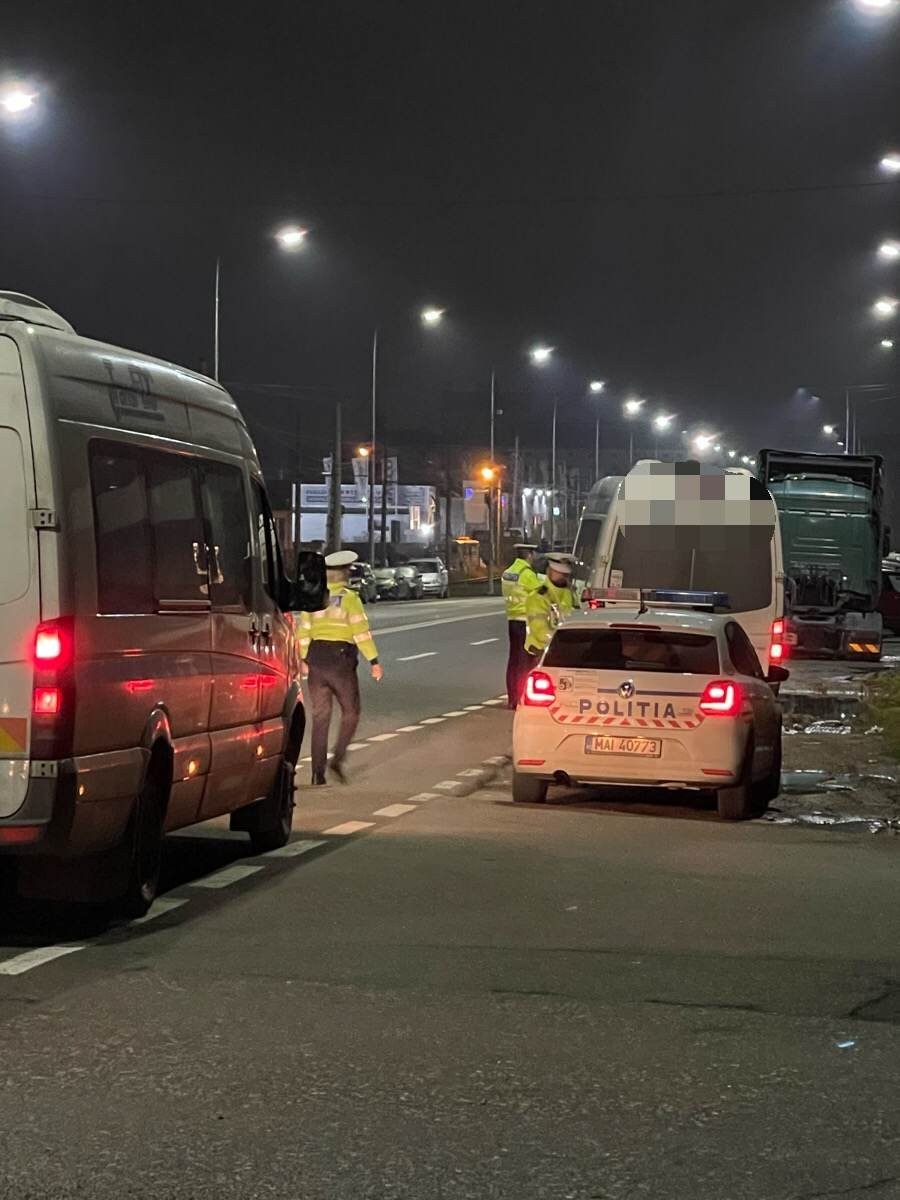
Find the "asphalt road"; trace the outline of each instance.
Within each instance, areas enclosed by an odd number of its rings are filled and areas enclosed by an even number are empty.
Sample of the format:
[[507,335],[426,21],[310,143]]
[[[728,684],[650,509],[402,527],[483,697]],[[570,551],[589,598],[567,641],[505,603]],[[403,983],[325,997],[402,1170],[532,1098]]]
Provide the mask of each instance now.
[[[294,839],[285,852],[250,859],[242,840],[214,822],[168,840],[165,895],[146,921],[101,931],[44,913],[0,932],[0,1127],[5,1130],[0,1195],[20,1198],[105,1197],[316,1200],[498,1198],[513,1200],[796,1200],[824,1196],[900,1197],[898,864],[896,840],[753,823],[724,826],[702,802],[612,806],[592,794],[535,807],[512,806],[506,770],[479,764],[508,750],[510,716],[498,703],[498,644],[471,645],[504,629],[497,614],[401,632],[428,607],[410,603],[377,613],[388,676],[382,693],[373,688],[350,787],[299,788]],[[427,649],[427,672],[407,677],[402,659]],[[416,721],[405,734],[384,727],[395,712]],[[797,671],[799,681],[828,675],[816,667]]]

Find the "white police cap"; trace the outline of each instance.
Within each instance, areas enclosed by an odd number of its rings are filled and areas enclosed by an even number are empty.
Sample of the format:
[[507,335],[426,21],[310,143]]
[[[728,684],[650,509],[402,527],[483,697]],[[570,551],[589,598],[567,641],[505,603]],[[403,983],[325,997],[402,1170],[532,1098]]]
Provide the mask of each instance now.
[[358,561],[358,554],[350,550],[339,550],[330,554],[325,557],[325,564],[327,568],[345,568],[350,566]]
[[567,555],[553,553],[547,556],[547,563],[548,567],[552,567],[558,574],[569,575],[573,572],[573,564],[571,559]]

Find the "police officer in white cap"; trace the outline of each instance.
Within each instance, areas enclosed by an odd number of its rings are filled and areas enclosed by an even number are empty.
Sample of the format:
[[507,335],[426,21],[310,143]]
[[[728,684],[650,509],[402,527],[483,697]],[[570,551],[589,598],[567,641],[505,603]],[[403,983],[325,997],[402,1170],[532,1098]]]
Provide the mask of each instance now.
[[570,556],[562,554],[549,554],[547,558],[546,581],[534,591],[529,594],[526,603],[526,615],[527,625],[525,643],[529,669],[535,665],[546,648],[557,626],[576,609],[575,600],[571,585],[573,563]]
[[348,746],[352,741],[359,721],[360,705],[357,666],[360,650],[369,662],[373,678],[377,683],[384,676],[362,601],[349,586],[349,567],[359,559],[355,552],[342,550],[326,556],[328,606],[319,612],[301,614],[299,634],[300,651],[308,681],[313,723],[312,736],[312,783],[319,786],[325,783],[328,736],[334,699],[341,710],[340,728],[329,767],[341,782],[345,782],[344,763]]

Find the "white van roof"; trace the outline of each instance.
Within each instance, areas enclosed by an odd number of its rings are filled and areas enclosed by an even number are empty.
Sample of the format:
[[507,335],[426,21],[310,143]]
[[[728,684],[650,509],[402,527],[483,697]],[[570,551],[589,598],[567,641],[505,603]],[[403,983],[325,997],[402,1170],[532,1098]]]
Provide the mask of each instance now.
[[21,293],[9,291],[0,291],[0,320],[23,320],[29,323],[74,334],[74,329],[68,321],[39,300]]

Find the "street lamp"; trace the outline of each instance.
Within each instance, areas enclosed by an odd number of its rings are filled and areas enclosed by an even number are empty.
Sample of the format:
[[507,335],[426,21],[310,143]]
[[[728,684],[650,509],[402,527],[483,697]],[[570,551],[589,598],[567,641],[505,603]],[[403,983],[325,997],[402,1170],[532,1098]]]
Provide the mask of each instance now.
[[879,164],[882,170],[889,174],[896,174],[900,173],[900,153],[892,152],[883,156]]
[[659,459],[659,435],[668,431],[674,418],[672,415],[664,414],[657,414],[653,419],[652,424],[656,433],[655,448],[655,458]]
[[887,11],[895,8],[898,0],[854,0],[856,7],[864,11],[878,12],[879,11]]
[[880,258],[891,261],[900,258],[900,242],[892,239],[887,239],[878,247],[878,254]]
[[836,426],[832,424],[825,424],[822,428],[823,434],[830,437],[835,435],[836,431]]
[[18,83],[4,85],[0,91],[0,106],[6,115],[12,118],[18,117],[34,108],[39,94]]
[[727,455],[729,459],[733,459],[737,456],[737,452],[732,449],[727,450]]
[[880,346],[884,349],[888,350],[892,350],[895,344],[893,339],[885,338],[880,341]]
[[286,225],[277,231],[275,235],[276,239],[284,250],[289,251],[295,251],[305,243],[309,231],[302,227],[295,225]]
[[881,297],[873,304],[873,311],[879,318],[887,318],[894,315],[898,307],[898,303],[897,299],[890,297]]
[[[644,400],[634,397],[626,399],[623,405],[623,412],[626,418],[632,421],[638,416],[644,404]],[[628,461],[629,471],[634,464],[634,429],[633,424],[629,428]]]
[[589,389],[592,394],[599,394],[603,392],[605,388],[605,381],[596,380],[592,380],[589,385]]
[[553,352],[553,348],[543,345],[537,345],[530,352],[530,356],[533,363],[538,366],[544,366],[549,362]]
[[710,435],[702,434],[698,434],[693,439],[693,445],[695,449],[701,452],[708,450],[713,443],[713,439]]
[[[595,483],[599,478],[600,464],[600,419],[599,412],[595,414]],[[606,382],[601,380],[591,380],[589,383],[589,390],[592,395],[601,395],[605,390],[606,386]]]
[[626,416],[631,417],[637,416],[644,404],[643,400],[635,398],[628,398],[623,405],[623,410]]
[[434,326],[438,324],[445,314],[446,310],[441,308],[429,307],[422,310],[420,315],[422,323],[426,326]]
[[[557,456],[557,431],[558,397],[554,395],[552,422],[551,457],[551,549],[555,549],[556,517],[556,507],[555,503]],[[550,361],[554,348],[543,344],[538,344],[530,350],[529,356],[533,364],[541,368],[545,367]]]

